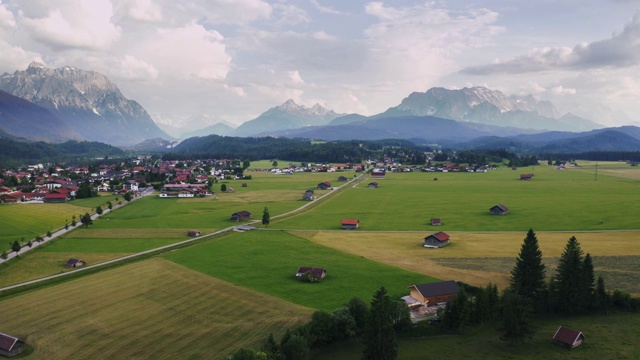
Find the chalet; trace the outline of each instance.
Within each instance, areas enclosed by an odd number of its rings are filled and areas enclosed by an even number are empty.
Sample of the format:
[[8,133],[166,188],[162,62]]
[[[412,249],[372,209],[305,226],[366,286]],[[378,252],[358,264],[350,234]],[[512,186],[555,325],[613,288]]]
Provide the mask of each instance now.
[[506,215],[509,209],[505,205],[501,204],[497,204],[489,209],[489,213],[492,215]]
[[322,182],[317,185],[317,189],[324,190],[330,189],[331,187],[331,183],[326,181],[324,182]]
[[357,229],[359,226],[359,220],[355,219],[342,219],[341,224],[342,229]]
[[326,274],[326,269],[322,268],[308,267],[299,267],[295,275],[296,278],[301,279],[305,276],[306,273],[310,273],[311,277],[315,280],[320,280],[325,278]]
[[377,188],[379,187],[379,183],[375,182],[372,182],[368,184],[367,187],[370,188]]
[[26,346],[25,342],[16,337],[6,334],[0,332],[0,355],[8,357],[12,357],[21,353],[25,350]]
[[7,194],[12,192],[13,191],[12,189],[5,186],[0,186],[0,195],[3,194]]
[[232,214],[231,218],[229,219],[232,221],[237,221],[235,222],[249,220],[251,219],[251,213],[245,210],[244,210]]
[[47,203],[63,203],[67,202],[67,195],[61,193],[57,193],[53,193],[45,194],[44,197],[44,202]]
[[18,203],[21,199],[21,192],[12,192],[14,193],[4,194],[0,195],[0,203]]
[[70,268],[75,268],[80,267],[86,264],[84,261],[76,259],[70,259],[65,263],[65,267]]
[[558,344],[566,347],[572,349],[582,344],[585,338],[582,332],[565,327],[560,326],[557,330],[552,339]]
[[134,191],[134,192],[139,190],[139,184],[138,182],[133,180],[130,180],[124,183],[123,184],[123,188],[130,191]]
[[460,289],[457,283],[452,280],[447,281],[415,285],[410,286],[410,297],[423,304],[428,306],[446,302],[456,297]]
[[344,176],[339,176],[338,179],[339,182],[342,182],[347,181],[347,178]]
[[424,247],[427,248],[438,248],[443,247],[449,244],[450,243],[450,239],[449,235],[441,231],[434,234],[428,236],[424,238]]
[[187,235],[190,237],[196,237],[201,235],[201,232],[198,230],[188,230]]
[[433,226],[438,226],[442,225],[441,220],[440,218],[431,218],[430,220],[430,224]]
[[531,180],[533,178],[534,174],[521,174],[520,176],[520,180]]

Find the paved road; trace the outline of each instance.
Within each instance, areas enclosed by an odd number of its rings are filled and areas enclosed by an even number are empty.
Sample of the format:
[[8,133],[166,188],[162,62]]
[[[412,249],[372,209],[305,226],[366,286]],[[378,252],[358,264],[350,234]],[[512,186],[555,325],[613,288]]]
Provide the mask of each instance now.
[[[1,288],[0,292],[61,277],[67,276],[71,274],[75,274],[79,272],[101,267],[121,261],[168,249],[186,244],[206,238],[224,233],[236,229],[236,226],[231,226],[215,232],[192,238],[183,241],[133,254],[105,262],[80,268],[73,271],[58,274]],[[339,187],[335,187],[330,191],[314,200],[306,203],[300,207],[289,212],[271,217],[273,219],[288,216],[303,210],[320,200],[334,193],[338,190],[363,178],[363,175],[352,179]],[[25,247],[17,254],[21,254],[34,248],[42,244],[58,237],[82,225],[78,224],[74,227],[69,226],[68,231],[63,228],[57,231],[47,238],[41,243],[34,242],[32,248]],[[132,200],[133,201],[152,194],[152,190],[148,190]],[[16,256],[15,252],[12,252],[9,257],[5,260],[0,259],[0,263],[7,261]],[[251,225],[261,223],[261,220],[254,220],[248,224]],[[115,205],[111,211],[115,210],[122,206],[126,205],[126,203],[122,205]],[[95,214],[91,217],[96,220],[99,216]],[[103,215],[109,212],[108,208]]]

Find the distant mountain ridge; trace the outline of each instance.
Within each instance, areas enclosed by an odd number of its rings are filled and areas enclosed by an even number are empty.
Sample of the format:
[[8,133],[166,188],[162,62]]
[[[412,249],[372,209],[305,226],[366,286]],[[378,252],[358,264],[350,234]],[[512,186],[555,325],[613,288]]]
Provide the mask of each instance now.
[[17,71],[12,74],[5,73],[0,78],[0,89],[47,109],[86,140],[102,142],[117,145],[135,144],[147,139],[160,137],[169,138],[169,136],[157,126],[142,106],[135,101],[126,99],[117,87],[105,76],[93,71],[87,71],[68,66],[52,70],[39,62],[32,62],[25,71]]
[[460,121],[538,130],[584,131],[605,127],[592,121],[575,116],[563,117],[555,106],[547,101],[538,101],[532,96],[508,96],[497,90],[492,90],[485,87],[475,87],[452,90],[439,87],[429,89],[425,93],[415,92],[403,99],[400,105],[391,108],[375,117],[405,116],[407,115],[432,116]]
[[316,104],[310,108],[297,104],[290,99],[281,105],[271,108],[256,118],[244,123],[237,128],[229,135],[238,136],[253,136],[276,131],[300,128],[308,126],[315,126],[326,125],[332,120],[341,115],[325,108],[318,104]]

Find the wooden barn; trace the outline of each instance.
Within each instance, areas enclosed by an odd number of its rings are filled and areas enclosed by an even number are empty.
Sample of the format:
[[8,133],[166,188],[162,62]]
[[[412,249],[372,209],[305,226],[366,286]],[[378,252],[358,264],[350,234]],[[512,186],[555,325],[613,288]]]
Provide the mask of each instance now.
[[359,220],[357,219],[342,219],[341,224],[341,228],[344,229],[357,229],[359,226]]
[[521,174],[520,176],[520,180],[531,180],[533,178],[534,174]]
[[2,333],[0,333],[0,355],[8,357],[12,357],[21,353],[25,350],[26,346],[25,342],[16,337]]
[[188,230],[187,235],[190,237],[196,237],[201,235],[201,232],[198,230]]
[[338,179],[339,182],[344,182],[348,180],[345,176],[339,176]]
[[442,224],[441,219],[439,218],[431,218],[430,220],[430,224],[433,226],[441,226]]
[[379,187],[379,183],[377,182],[373,182],[369,183],[367,187],[370,188],[377,188]]
[[506,215],[509,209],[505,205],[501,204],[497,204],[489,209],[489,213],[492,215]]
[[317,185],[317,189],[324,190],[330,189],[331,187],[331,183],[327,181],[323,182],[322,182]]
[[447,281],[423,284],[415,285],[410,286],[410,297],[423,304],[429,306],[436,305],[440,303],[444,303],[456,297],[460,289],[457,283],[452,280]]
[[321,280],[325,278],[326,276],[326,269],[322,268],[310,267],[299,267],[295,275],[296,278],[301,279],[302,279],[307,272],[311,275],[312,278],[316,280]]
[[449,244],[450,243],[450,239],[449,235],[441,231],[436,233],[435,233],[424,238],[424,247],[427,248],[440,248],[445,246]]
[[306,190],[304,195],[303,196],[303,200],[310,201],[314,199],[314,191],[312,190]]
[[86,262],[81,260],[75,259],[70,259],[65,263],[65,267],[70,268],[75,268],[83,266],[87,263]]
[[582,344],[585,338],[582,332],[565,327],[561,326],[560,325],[553,337],[553,340],[558,344],[566,347],[572,349]]
[[230,220],[233,221],[239,222],[240,221],[250,220],[252,215],[249,211],[244,210],[242,211],[236,212],[232,214]]

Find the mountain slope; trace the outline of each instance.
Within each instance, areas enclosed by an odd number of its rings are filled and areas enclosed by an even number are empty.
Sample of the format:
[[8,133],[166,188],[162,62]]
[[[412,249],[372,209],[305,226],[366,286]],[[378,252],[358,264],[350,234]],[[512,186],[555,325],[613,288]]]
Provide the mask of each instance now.
[[271,108],[256,118],[246,122],[241,125],[230,135],[237,136],[251,136],[269,132],[306,127],[307,126],[315,126],[328,124],[332,120],[341,115],[331,110],[328,110],[317,104],[310,108],[305,107],[297,104],[292,100],[288,100],[282,105]]
[[70,67],[50,69],[39,63],[33,61],[25,71],[17,71],[12,74],[3,74],[0,78],[0,89],[34,103],[49,110],[85,139],[119,145],[138,143],[146,139],[160,137],[169,138],[167,134],[160,130],[142,106],[136,102],[125,98],[117,87],[104,75],[91,71],[86,71]]
[[563,118],[553,104],[546,101],[538,101],[531,96],[522,97],[512,96],[508,97],[500,91],[488,89],[484,87],[474,87],[457,90],[451,90],[443,88],[432,88],[423,93],[415,92],[403,99],[400,105],[391,108],[379,115],[383,117],[412,115],[425,116],[434,116],[454,120],[528,129],[547,130],[582,131],[604,127],[591,121],[573,115]]
[[60,142],[70,140],[80,140],[81,136],[48,110],[23,99],[0,90],[0,129],[11,135],[35,141],[45,141]]

